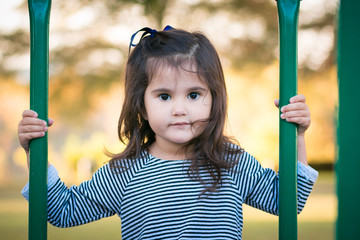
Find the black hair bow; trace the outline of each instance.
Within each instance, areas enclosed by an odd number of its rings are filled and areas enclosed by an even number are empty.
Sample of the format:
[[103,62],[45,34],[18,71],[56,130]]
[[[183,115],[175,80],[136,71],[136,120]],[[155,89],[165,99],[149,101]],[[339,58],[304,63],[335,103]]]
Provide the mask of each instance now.
[[[134,46],[138,45],[133,43],[135,37],[138,33],[143,31],[144,32],[141,37],[139,41],[140,42],[143,38],[149,34],[150,34],[150,37],[154,37],[154,36],[158,31],[154,29],[152,29],[148,27],[144,27],[136,32],[131,36],[129,48],[129,52],[130,54],[131,47],[136,47]],[[175,29],[174,28],[168,25],[162,30],[164,31],[169,31],[167,30]]]

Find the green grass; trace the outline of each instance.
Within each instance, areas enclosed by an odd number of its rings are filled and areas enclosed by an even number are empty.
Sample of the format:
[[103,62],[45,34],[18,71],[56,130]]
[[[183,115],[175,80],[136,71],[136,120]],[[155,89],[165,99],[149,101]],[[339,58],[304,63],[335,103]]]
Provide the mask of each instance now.
[[[27,239],[28,223],[28,204],[20,195],[23,182],[21,183],[0,184],[0,240],[18,240]],[[48,225],[48,240],[60,240],[85,239],[89,240],[110,239],[121,239],[121,228],[120,219],[116,216],[77,227],[62,229]],[[245,214],[243,235],[243,239],[248,240],[274,240],[278,239],[278,225],[276,217],[268,218],[267,214],[253,212],[245,209]],[[315,221],[304,218],[300,215],[298,225],[298,240],[329,240],[334,239],[334,223],[333,219],[319,219]],[[326,194],[333,194],[334,188],[333,174],[326,173],[320,174],[320,178],[316,185],[311,197],[315,198],[318,196]],[[313,209],[309,202],[308,210]],[[258,214],[255,218],[252,214]],[[309,213],[304,212],[304,216]]]
[[[121,239],[120,221],[118,216],[113,217],[88,224],[72,228],[61,229],[48,225],[48,240],[58,240],[85,239],[89,240],[110,239]],[[0,235],[2,240],[14,240],[27,239],[27,213],[5,214],[1,213],[0,218]],[[256,221],[245,221],[243,235],[243,239],[248,240],[274,240],[278,239],[278,225],[276,221]],[[333,228],[333,222],[299,222],[298,231],[298,240],[310,240],[314,239],[319,240],[327,240],[334,239]]]
[[[334,223],[330,221],[325,221],[321,222],[298,222],[298,240],[329,240],[334,239],[333,225]],[[248,240],[274,240],[278,239],[278,224],[276,221],[272,222],[268,221],[246,222],[245,220],[245,224],[243,232],[243,239]]]
[[[121,227],[120,220],[117,216],[115,216],[92,223],[72,228],[57,228],[48,224],[48,240],[60,240],[67,239],[65,240],[78,239],[96,240],[103,239],[121,239]],[[28,223],[27,202],[19,197],[14,199],[0,199],[0,240],[14,240],[27,239],[28,233]]]

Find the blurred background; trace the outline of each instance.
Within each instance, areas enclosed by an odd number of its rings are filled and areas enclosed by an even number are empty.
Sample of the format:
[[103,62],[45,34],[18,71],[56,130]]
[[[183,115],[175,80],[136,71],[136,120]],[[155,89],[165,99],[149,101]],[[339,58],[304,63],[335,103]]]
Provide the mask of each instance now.
[[[53,1],[50,20],[49,115],[55,122],[49,133],[49,161],[57,167],[63,180],[70,185],[89,179],[95,170],[109,160],[103,153],[104,149],[113,152],[120,152],[122,147],[117,138],[117,122],[121,109],[123,94],[124,65],[127,59],[130,36],[145,25],[160,30],[166,25],[193,31],[200,31],[206,34],[218,50],[225,72],[229,97],[228,134],[235,137],[245,149],[257,158],[263,166],[278,169],[278,112],[272,100],[278,98],[279,72],[278,20],[275,0],[109,0],[70,0],[65,1]],[[298,41],[299,84],[298,92],[305,95],[312,114],[312,123],[306,137],[310,165],[320,171],[320,176],[304,210],[299,216],[299,239],[332,239],[334,235],[334,222],[336,218],[336,197],[334,193],[334,178],[333,169],[336,153],[336,117],[337,95],[336,60],[336,19],[338,0],[303,0],[300,7]],[[30,51],[29,46],[29,18],[26,0],[13,0],[0,2],[0,187],[0,235],[2,239],[27,239],[27,202],[20,196],[20,192],[28,177],[25,155],[17,141],[17,125],[21,118],[22,111],[29,108]],[[48,239],[64,239],[87,238],[120,239],[120,221],[117,216],[77,228],[59,229],[49,226]],[[277,239],[277,218],[247,207],[244,211],[244,239]]]

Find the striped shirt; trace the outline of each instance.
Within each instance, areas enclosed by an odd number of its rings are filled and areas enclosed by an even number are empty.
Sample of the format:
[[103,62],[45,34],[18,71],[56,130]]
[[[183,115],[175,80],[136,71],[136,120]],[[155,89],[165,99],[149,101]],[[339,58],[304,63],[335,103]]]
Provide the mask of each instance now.
[[[107,164],[99,169],[90,180],[69,188],[61,181],[54,166],[50,166],[48,172],[49,179],[48,186],[48,221],[53,225],[59,227],[70,227],[87,223],[116,214],[121,218],[122,226],[122,239],[241,239],[243,224],[243,215],[242,204],[244,203],[273,214],[278,214],[278,175],[274,170],[262,168],[258,161],[246,152],[242,153],[237,164],[231,169],[223,172],[223,183],[219,191],[199,197],[204,187],[199,181],[189,179],[186,171],[190,164],[188,160],[165,160],[159,159],[144,151],[136,162],[123,160],[130,167],[117,173]],[[316,180],[317,176],[317,171],[298,163],[298,213],[302,210]],[[204,180],[211,180],[208,173],[204,170],[199,173]],[[28,199],[28,186],[23,189],[23,195]],[[236,156],[228,156],[229,160],[233,160]]]

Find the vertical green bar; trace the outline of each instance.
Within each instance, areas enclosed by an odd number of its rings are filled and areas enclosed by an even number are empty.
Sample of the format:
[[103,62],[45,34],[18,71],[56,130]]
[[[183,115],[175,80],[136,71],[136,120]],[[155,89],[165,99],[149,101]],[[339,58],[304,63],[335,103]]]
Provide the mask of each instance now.
[[[49,24],[49,20],[51,4],[51,0],[28,0],[29,13],[30,17],[30,104],[30,108],[38,113],[39,118],[47,121],[48,117],[48,66],[49,62],[48,58]],[[30,240],[40,240],[47,239],[47,161],[48,152],[47,141],[47,134],[44,137],[32,140],[30,144],[29,194],[29,230],[28,235]]]
[[[297,239],[297,130],[296,125],[292,124],[280,119],[280,133],[279,172],[279,240],[290,240]],[[277,0],[278,13],[279,17],[280,45],[280,108],[288,104],[291,97],[297,94],[297,37],[298,17],[300,0]]]
[[360,202],[360,181],[359,177],[360,161],[360,150],[359,146],[360,138],[360,112],[358,104],[360,88],[360,69],[359,65],[360,47],[360,29],[359,25],[360,21],[360,1],[346,1],[342,0],[340,3],[339,15],[338,44],[338,74],[339,96],[338,121],[338,130],[337,134],[338,140],[338,157],[336,165],[337,179],[338,213],[336,228],[336,239],[340,240],[347,239],[359,239],[360,233],[360,222],[359,224],[360,209],[358,205]]

